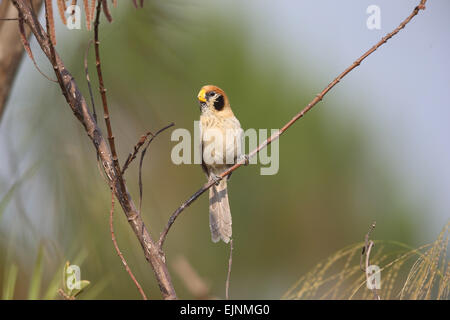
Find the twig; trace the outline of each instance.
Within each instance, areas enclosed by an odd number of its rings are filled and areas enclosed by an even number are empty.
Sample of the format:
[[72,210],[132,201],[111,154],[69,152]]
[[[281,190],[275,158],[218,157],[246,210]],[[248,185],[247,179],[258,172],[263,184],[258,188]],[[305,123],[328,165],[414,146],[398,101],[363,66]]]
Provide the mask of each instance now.
[[102,9],[102,2],[103,1],[99,0],[97,5],[96,12],[96,16],[94,24],[95,53],[96,59],[96,68],[98,77],[99,85],[99,90],[101,95],[103,107],[104,118],[107,130],[109,145],[113,161],[115,171],[115,175],[113,179],[120,184],[121,189],[125,189],[125,184],[122,178],[120,167],[115,144],[114,136],[112,130],[107,100],[106,91],[104,84],[102,73],[101,65],[99,43],[100,45],[99,36],[100,13]]
[[60,296],[65,300],[75,300],[76,298],[72,296],[67,295],[63,290],[64,289],[59,288],[57,291]]
[[142,146],[146,141],[149,135],[153,135],[150,131],[143,135],[142,135],[136,144],[133,149],[133,153],[129,153],[129,154],[122,168],[122,174],[123,176],[126,170],[134,159],[135,159],[139,151]]
[[[361,62],[385,43],[402,29],[410,22],[412,18],[418,14],[420,10],[424,10],[425,6],[426,0],[421,0],[419,5],[415,7],[412,13],[396,28],[390,33],[389,33],[360,57],[337,77],[321,92],[302,110],[297,114],[278,131],[262,143],[248,155],[249,158],[253,157],[262,149],[274,141],[298,120],[301,118],[319,102],[322,100],[325,95],[349,73],[354,69],[361,64]],[[212,180],[205,184],[187,200],[171,215],[165,228],[161,234],[158,243],[161,250],[166,237],[172,225],[178,216],[188,207],[201,195],[212,186],[216,182]],[[242,159],[227,170],[218,177],[222,179],[244,164],[246,160]]]
[[65,16],[66,6],[65,0],[57,0],[57,4],[59,13],[61,20],[64,25],[67,25],[67,21]]
[[373,221],[369,228],[369,229],[366,235],[365,236],[365,241],[364,246],[362,249],[362,251],[360,259],[360,267],[363,272],[367,271],[363,264],[363,259],[365,255],[365,254],[368,250],[370,236],[376,226],[376,221]]
[[141,286],[135,277],[128,265],[123,255],[118,246],[115,236],[113,222],[113,215],[114,211],[115,197],[114,195],[115,191],[113,187],[111,194],[111,200],[110,219],[109,224],[110,222],[110,228],[111,238],[114,245],[115,249],[123,264],[130,277],[135,284],[143,299],[143,300],[147,300],[147,297],[144,292]]
[[50,36],[51,41],[54,47],[56,44],[55,25],[54,21],[52,0],[45,0],[45,8],[47,23],[47,32]]
[[231,239],[230,242],[230,254],[229,258],[228,271],[226,283],[226,292],[225,297],[226,295],[226,300],[229,300],[229,290],[230,280],[232,265],[232,261],[233,243],[233,239]]
[[[360,261],[360,266],[361,270],[365,273],[366,277],[366,282],[369,283],[370,279],[369,280],[369,275],[367,271],[370,265],[370,256],[371,250],[374,245],[374,241],[370,240],[370,236],[373,231],[374,230],[376,225],[376,221],[373,221],[369,228],[368,232],[365,236],[365,241],[364,246],[362,250]],[[373,286],[372,291],[374,295],[374,300],[381,300],[380,296],[378,295],[377,291],[378,290],[374,287]],[[365,256],[365,266],[363,266],[363,259]]]
[[160,133],[173,126],[174,126],[174,123],[170,123],[170,124],[157,131],[147,143],[147,144],[142,151],[139,166],[139,213],[141,212],[142,200],[143,193],[142,174],[142,167],[144,158],[147,150],[151,143]]
[[84,61],[85,73],[89,91],[93,113],[94,120],[97,122],[97,117],[94,100],[91,84],[89,75],[88,64],[88,58],[89,52],[92,42],[93,44],[93,39],[88,42],[88,45],[85,52]]
[[57,80],[52,79],[48,76],[41,70],[37,64],[36,60],[34,58],[31,48],[27,39],[27,38],[24,26],[23,18],[20,12],[19,13],[18,23],[19,27],[19,34],[24,48],[36,68],[40,74],[50,81],[55,82],[57,82]]
[[107,0],[101,0],[103,8],[103,10],[104,14],[108,21],[108,22],[112,22],[112,20],[113,20],[110,12],[108,7]]

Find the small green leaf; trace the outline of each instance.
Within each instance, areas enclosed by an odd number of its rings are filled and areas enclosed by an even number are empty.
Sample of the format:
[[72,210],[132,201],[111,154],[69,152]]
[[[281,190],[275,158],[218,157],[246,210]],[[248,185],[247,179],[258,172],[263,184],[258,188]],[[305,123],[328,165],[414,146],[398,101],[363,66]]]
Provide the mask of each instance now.
[[72,292],[72,296],[75,297],[83,291],[90,283],[88,280],[83,280],[79,281],[79,289],[74,289]]

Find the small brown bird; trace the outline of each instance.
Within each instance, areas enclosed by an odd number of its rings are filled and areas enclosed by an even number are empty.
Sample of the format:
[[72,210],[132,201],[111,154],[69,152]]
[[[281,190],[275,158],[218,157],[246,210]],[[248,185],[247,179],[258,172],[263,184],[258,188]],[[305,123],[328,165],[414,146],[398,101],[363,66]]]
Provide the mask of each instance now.
[[221,181],[218,176],[238,161],[243,157],[245,158],[245,163],[248,164],[248,157],[241,154],[241,141],[243,133],[239,120],[234,115],[228,98],[223,90],[213,85],[208,85],[201,88],[198,97],[201,112],[200,121],[201,155],[202,153],[202,167],[208,178],[213,180],[217,183],[211,187],[209,191],[209,212],[210,226],[212,241],[215,242],[222,240],[226,243],[230,241],[232,234],[232,220],[227,191],[227,181],[230,176],[224,177]]

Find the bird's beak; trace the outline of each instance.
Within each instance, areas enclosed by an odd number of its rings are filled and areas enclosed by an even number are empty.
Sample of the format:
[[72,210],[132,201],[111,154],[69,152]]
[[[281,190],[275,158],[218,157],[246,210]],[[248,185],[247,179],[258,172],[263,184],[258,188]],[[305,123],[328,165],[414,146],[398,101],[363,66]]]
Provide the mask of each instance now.
[[206,91],[203,89],[201,89],[198,95],[198,100],[201,102],[206,102]]

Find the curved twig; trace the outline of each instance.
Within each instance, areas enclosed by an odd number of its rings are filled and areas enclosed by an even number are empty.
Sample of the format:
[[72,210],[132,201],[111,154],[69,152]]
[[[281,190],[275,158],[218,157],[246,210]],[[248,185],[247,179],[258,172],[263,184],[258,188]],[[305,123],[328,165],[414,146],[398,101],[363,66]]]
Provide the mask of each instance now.
[[147,150],[151,143],[160,133],[173,126],[174,126],[174,123],[170,123],[170,124],[164,127],[155,133],[154,135],[150,133],[152,137],[147,143],[147,144],[142,151],[139,166],[139,213],[141,212],[142,200],[143,193],[142,174],[142,167],[144,158]]

